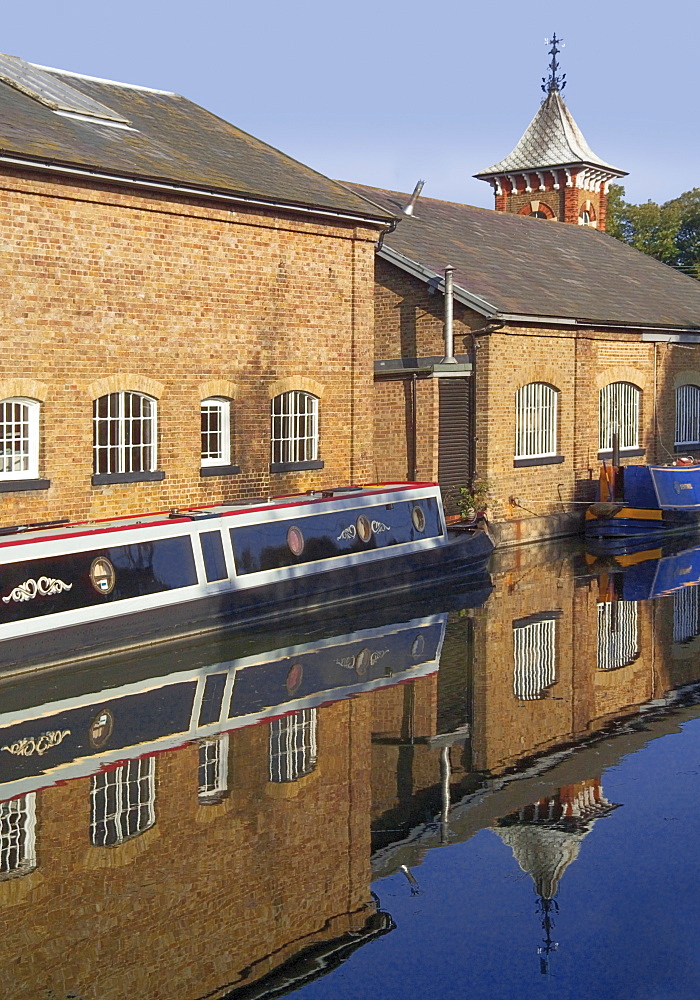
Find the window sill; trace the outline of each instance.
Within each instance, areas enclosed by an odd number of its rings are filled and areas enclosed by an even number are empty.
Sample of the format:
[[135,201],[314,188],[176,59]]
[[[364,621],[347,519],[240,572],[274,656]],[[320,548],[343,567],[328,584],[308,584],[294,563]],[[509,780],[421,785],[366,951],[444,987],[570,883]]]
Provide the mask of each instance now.
[[19,479],[5,480],[0,480],[0,492],[28,491],[49,489],[51,485],[51,481],[47,479],[40,479],[36,478],[23,480]]
[[685,444],[674,444],[674,454],[683,454],[689,452],[696,452],[700,451],[700,443],[689,443]]
[[565,461],[565,456],[541,456],[543,457],[523,458],[514,458],[513,463],[513,468],[520,468],[559,464]]
[[164,480],[165,476],[164,471],[158,470],[153,471],[134,472],[128,473],[100,474],[93,474],[91,481],[93,486],[97,486],[143,482],[152,482]]
[[203,477],[235,475],[241,473],[241,467],[237,465],[221,465],[219,466],[204,466],[200,468],[200,476]]
[[276,463],[270,463],[270,473],[280,473],[301,471],[312,470],[316,470],[324,468],[324,462],[320,460],[313,460],[315,461]]
[[[643,457],[646,452],[644,448],[631,448],[629,449],[620,449],[620,459]],[[612,450],[604,450],[597,453],[598,460],[608,460],[612,458]]]

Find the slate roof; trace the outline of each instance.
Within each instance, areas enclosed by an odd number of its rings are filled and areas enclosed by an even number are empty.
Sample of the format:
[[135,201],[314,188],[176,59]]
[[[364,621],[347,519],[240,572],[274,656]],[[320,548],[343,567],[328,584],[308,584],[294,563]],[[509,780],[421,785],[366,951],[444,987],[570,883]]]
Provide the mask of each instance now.
[[[475,304],[485,315],[553,318],[593,325],[620,324],[633,327],[663,327],[700,331],[700,282],[669,267],[602,232],[587,227],[503,213],[476,207],[419,197],[412,217],[402,216],[396,231],[386,236],[380,255],[429,282],[431,275],[441,275],[447,263],[454,266],[455,291],[459,300]],[[352,189],[397,214],[408,201],[410,195],[360,185],[351,185]]]
[[546,168],[556,166],[583,164],[599,167],[617,176],[624,176],[625,172],[605,162],[594,153],[585,139],[558,90],[552,90],[547,96],[515,148],[507,157],[485,170],[473,175],[480,179],[503,173]]
[[[8,56],[0,58],[0,156],[83,169],[133,179],[160,182],[267,201],[320,209],[387,221],[387,212],[372,206],[360,196],[248,134],[179,95],[108,81],[95,79],[30,64]],[[112,125],[95,110],[95,102],[111,112]],[[28,95],[44,87],[45,102]],[[88,98],[82,107],[78,95]],[[64,86],[51,87],[51,80]],[[86,120],[74,117],[83,112]]]

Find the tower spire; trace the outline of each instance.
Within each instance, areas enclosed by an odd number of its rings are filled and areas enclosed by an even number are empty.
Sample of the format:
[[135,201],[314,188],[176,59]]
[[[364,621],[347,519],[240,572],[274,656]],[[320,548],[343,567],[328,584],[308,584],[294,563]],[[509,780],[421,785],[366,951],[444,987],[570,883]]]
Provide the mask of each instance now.
[[552,44],[549,53],[551,59],[549,66],[550,73],[548,78],[543,76],[542,81],[542,91],[549,95],[555,91],[562,92],[566,85],[566,74],[558,75],[559,64],[557,60],[557,55],[564,46],[563,39],[557,38],[556,33],[554,33],[551,39],[545,39],[545,44]]

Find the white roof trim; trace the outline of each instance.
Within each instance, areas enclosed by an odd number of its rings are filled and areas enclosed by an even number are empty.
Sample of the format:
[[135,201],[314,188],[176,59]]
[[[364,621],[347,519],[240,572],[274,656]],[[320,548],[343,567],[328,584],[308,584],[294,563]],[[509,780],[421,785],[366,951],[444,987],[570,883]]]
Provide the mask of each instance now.
[[175,92],[171,92],[157,89],[141,85],[132,84],[78,73],[57,68],[33,63],[28,63],[37,69],[64,76],[95,82],[102,83],[122,88],[148,92],[165,96],[176,97],[180,95]]

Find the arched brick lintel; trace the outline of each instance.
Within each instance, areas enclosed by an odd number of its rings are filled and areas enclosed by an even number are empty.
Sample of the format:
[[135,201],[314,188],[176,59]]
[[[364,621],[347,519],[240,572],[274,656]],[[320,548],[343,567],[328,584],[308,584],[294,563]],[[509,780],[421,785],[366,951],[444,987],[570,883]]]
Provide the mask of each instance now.
[[48,394],[48,387],[45,383],[29,378],[19,378],[6,379],[0,383],[0,400],[19,397],[44,402]]
[[289,376],[278,380],[268,386],[268,392],[270,400],[283,393],[296,390],[299,391],[305,391],[322,399],[325,389],[324,385],[314,379],[304,376]]
[[700,371],[684,370],[676,374],[674,378],[674,388],[678,388],[682,385],[688,384],[700,386]]
[[92,382],[87,388],[88,395],[93,400],[114,392],[139,392],[157,399],[161,397],[164,391],[164,384],[144,375],[117,373]]
[[620,365],[605,369],[595,377],[595,384],[599,391],[607,385],[616,382],[627,382],[632,384],[643,391],[647,388],[647,377],[642,371],[631,366]]
[[516,391],[518,391],[528,384],[537,383],[545,383],[557,391],[561,391],[558,382],[561,376],[561,371],[553,367],[549,367],[538,365],[526,374],[521,376],[516,384]]
[[221,379],[210,379],[210,380],[199,383],[198,390],[201,400],[213,397],[220,397],[228,399],[235,399],[237,395],[237,386],[232,381]]

